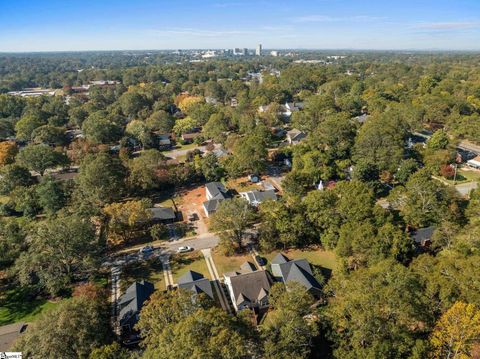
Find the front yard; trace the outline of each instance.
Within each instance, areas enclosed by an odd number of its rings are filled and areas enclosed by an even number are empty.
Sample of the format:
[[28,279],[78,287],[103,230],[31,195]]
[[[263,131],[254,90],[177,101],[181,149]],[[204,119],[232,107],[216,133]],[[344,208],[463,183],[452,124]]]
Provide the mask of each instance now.
[[231,272],[239,270],[241,265],[247,261],[249,261],[255,264],[253,259],[251,255],[249,254],[240,255],[236,255],[228,257],[221,254],[216,250],[212,250],[212,257],[217,269],[219,276],[222,277],[224,273]]
[[170,264],[175,284],[179,278],[189,270],[197,272],[201,274],[206,278],[211,279],[205,259],[200,251],[196,251],[184,254],[179,254],[173,255],[170,259]]
[[123,294],[128,287],[132,284],[137,281],[146,280],[154,284],[156,290],[166,290],[163,268],[162,264],[159,258],[152,258],[152,259],[130,263],[124,266],[120,277],[120,281],[121,293]]

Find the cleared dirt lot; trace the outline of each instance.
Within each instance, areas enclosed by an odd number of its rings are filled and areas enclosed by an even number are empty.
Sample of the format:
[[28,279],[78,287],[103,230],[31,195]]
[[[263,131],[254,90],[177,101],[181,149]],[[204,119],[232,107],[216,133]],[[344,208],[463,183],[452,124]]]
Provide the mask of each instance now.
[[208,220],[205,215],[202,204],[206,201],[205,186],[203,185],[199,185],[194,187],[183,188],[177,192],[175,200],[178,210],[182,212],[183,219],[187,221],[190,215],[195,214],[199,217],[197,220],[193,222],[197,236],[208,232],[207,221]]

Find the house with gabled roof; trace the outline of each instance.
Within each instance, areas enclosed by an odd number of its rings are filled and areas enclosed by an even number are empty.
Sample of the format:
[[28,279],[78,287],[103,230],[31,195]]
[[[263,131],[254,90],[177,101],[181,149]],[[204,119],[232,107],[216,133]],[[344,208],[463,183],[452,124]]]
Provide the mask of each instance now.
[[317,296],[321,294],[321,286],[313,275],[309,262],[305,259],[301,259],[291,260],[282,253],[278,253],[271,261],[271,269],[275,279],[284,283],[293,282],[297,282],[306,288],[312,295]]
[[118,324],[124,334],[132,331],[139,318],[139,314],[145,301],[147,301],[154,290],[154,284],[143,280],[139,282],[136,282],[129,286],[124,294],[120,298],[117,304],[119,312],[118,317]]
[[206,197],[207,201],[203,202],[203,207],[206,215],[208,218],[211,214],[215,213],[219,206],[220,202],[224,200],[229,198],[228,191],[222,183],[218,182],[210,182],[205,185]]
[[288,143],[292,145],[295,145],[299,143],[306,138],[307,135],[303,132],[297,129],[293,129],[289,131],[288,130],[286,137]]
[[235,310],[238,311],[245,309],[251,309],[257,312],[257,313],[268,308],[268,294],[273,283],[273,279],[271,275],[268,271],[260,270],[256,270],[256,266],[248,261],[241,266],[240,271],[225,273],[224,276],[225,282]]
[[241,192],[239,193],[241,197],[248,201],[250,205],[256,207],[261,203],[267,200],[271,200],[275,201],[277,200],[277,196],[274,189],[270,189],[268,190],[262,191],[254,190],[245,192]]
[[178,287],[182,289],[192,291],[194,296],[195,296],[203,293],[212,299],[214,299],[213,294],[212,287],[210,281],[201,274],[197,272],[190,270],[187,272],[178,279]]

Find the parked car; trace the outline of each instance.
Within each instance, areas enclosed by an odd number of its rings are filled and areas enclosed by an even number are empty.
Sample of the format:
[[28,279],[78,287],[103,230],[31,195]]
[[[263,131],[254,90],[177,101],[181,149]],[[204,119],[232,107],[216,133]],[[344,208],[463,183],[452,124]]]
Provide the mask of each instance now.
[[256,254],[255,259],[260,266],[263,266],[267,264],[267,263],[266,259],[258,255],[257,256]]
[[146,246],[142,247],[139,251],[140,254],[145,254],[153,252],[154,248],[153,247],[148,245],[149,246]]
[[184,253],[188,252],[193,251],[193,248],[189,246],[181,246],[183,247],[179,247],[177,250],[178,253]]

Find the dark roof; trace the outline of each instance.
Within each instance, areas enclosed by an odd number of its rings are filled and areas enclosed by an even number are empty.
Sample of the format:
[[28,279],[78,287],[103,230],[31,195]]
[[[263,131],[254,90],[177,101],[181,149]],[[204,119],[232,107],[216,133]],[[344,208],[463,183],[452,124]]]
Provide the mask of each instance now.
[[137,320],[137,316],[141,309],[144,303],[150,296],[154,290],[154,285],[151,283],[143,280],[140,282],[136,282],[132,284],[120,298],[118,304],[120,310],[118,318],[121,326],[129,324],[133,326]]
[[310,265],[306,259],[289,260],[286,256],[280,253],[271,261],[272,265],[277,265],[279,268],[284,282],[286,283],[292,281],[297,282],[304,286],[308,290],[320,290],[321,286],[320,285],[313,275]]
[[193,291],[194,293],[199,294],[203,293],[213,299],[213,294],[212,287],[209,280],[201,274],[197,272],[192,271],[188,271],[188,272],[178,279],[178,287],[182,289]]
[[424,228],[423,228],[416,230],[415,234],[413,236],[414,241],[419,244],[420,244],[424,245],[425,241],[431,240],[431,239],[436,228],[437,227],[432,226]]
[[241,274],[230,277],[231,286],[234,296],[233,300],[237,303],[241,300],[247,299],[249,302],[254,303],[263,297],[263,293],[268,293],[273,282],[273,280],[269,272],[261,270],[262,271],[254,271],[249,273]]
[[220,182],[210,182],[205,185],[207,191],[208,191],[212,198],[210,199],[225,199],[227,191],[224,185]]
[[150,210],[152,215],[152,219],[167,220],[175,219],[176,217],[174,210],[170,207],[155,207],[148,210]]
[[192,282],[197,280],[204,279],[204,276],[201,274],[197,272],[189,270],[182,276],[178,279],[178,284],[180,284]]
[[293,129],[287,132],[287,136],[291,138],[289,139],[292,141],[298,141],[306,137],[306,134],[303,132],[297,129]]
[[0,352],[8,352],[11,348],[16,340],[26,328],[26,324],[22,323],[16,323],[7,325],[0,327]]

